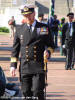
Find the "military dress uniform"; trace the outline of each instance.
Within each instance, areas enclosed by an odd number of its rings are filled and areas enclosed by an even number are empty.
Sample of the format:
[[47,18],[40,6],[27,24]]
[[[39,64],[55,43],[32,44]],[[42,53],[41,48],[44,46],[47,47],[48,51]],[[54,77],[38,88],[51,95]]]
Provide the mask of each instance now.
[[35,25],[33,31],[31,31],[29,27],[26,23],[18,26],[16,28],[16,32],[15,34],[13,46],[11,60],[11,67],[13,67],[17,68],[17,63],[19,56],[20,53],[20,78],[22,91],[25,98],[25,100],[44,100],[44,95],[45,79],[44,62],[44,56],[43,58],[44,51],[47,47],[48,49],[46,50],[50,50],[50,47],[54,49],[54,43],[52,38],[51,33],[47,25],[42,23],[38,22],[36,20],[34,21]]

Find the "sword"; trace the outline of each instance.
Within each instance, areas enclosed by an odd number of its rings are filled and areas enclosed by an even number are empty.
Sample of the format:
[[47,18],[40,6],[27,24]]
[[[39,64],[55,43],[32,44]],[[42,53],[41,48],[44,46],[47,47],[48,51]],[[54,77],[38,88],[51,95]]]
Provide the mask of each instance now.
[[47,71],[48,73],[47,64],[48,60],[45,54],[44,55],[44,65],[45,77],[45,91],[44,96],[45,100],[46,100],[46,86],[48,85],[47,80]]
[[[45,92],[44,97],[45,95],[45,100],[46,100],[46,86],[48,86],[47,79],[47,74],[48,70],[47,65],[48,59],[46,54],[45,53],[44,51],[44,65],[45,77]],[[54,51],[52,48],[48,48],[47,51],[49,54],[49,58],[51,54],[51,53],[55,52]]]

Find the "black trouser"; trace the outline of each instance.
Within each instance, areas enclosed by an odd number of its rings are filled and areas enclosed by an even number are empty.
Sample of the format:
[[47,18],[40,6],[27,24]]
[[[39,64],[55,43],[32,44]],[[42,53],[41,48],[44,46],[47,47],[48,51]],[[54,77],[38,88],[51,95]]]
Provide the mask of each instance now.
[[75,48],[71,47],[73,46],[71,44],[68,49],[67,47],[67,51],[66,60],[66,68],[68,69],[73,67],[74,65],[74,58]]
[[44,74],[39,73],[41,74],[32,74],[22,75],[21,80],[21,86],[23,94],[25,98],[24,100],[44,100],[44,94],[45,80],[45,74],[43,73]]

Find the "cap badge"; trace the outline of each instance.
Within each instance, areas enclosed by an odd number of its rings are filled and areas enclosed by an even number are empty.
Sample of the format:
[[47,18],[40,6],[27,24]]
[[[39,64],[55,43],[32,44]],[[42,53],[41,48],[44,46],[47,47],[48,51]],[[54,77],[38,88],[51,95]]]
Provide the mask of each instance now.
[[24,8],[24,11],[28,11],[30,9],[28,8]]

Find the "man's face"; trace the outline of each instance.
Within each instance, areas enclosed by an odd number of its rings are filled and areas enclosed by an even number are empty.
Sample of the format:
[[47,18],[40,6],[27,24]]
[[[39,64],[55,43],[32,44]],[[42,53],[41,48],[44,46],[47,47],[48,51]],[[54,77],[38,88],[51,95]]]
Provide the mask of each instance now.
[[42,21],[43,19],[43,17],[39,17],[39,21]]
[[33,12],[33,13],[25,15],[24,16],[26,20],[27,25],[28,24],[32,24],[34,22],[35,18],[35,12]]
[[69,22],[72,22],[74,18],[74,17],[75,16],[71,15],[67,18],[69,18]]
[[54,15],[54,19],[57,19],[57,17],[58,16]]

